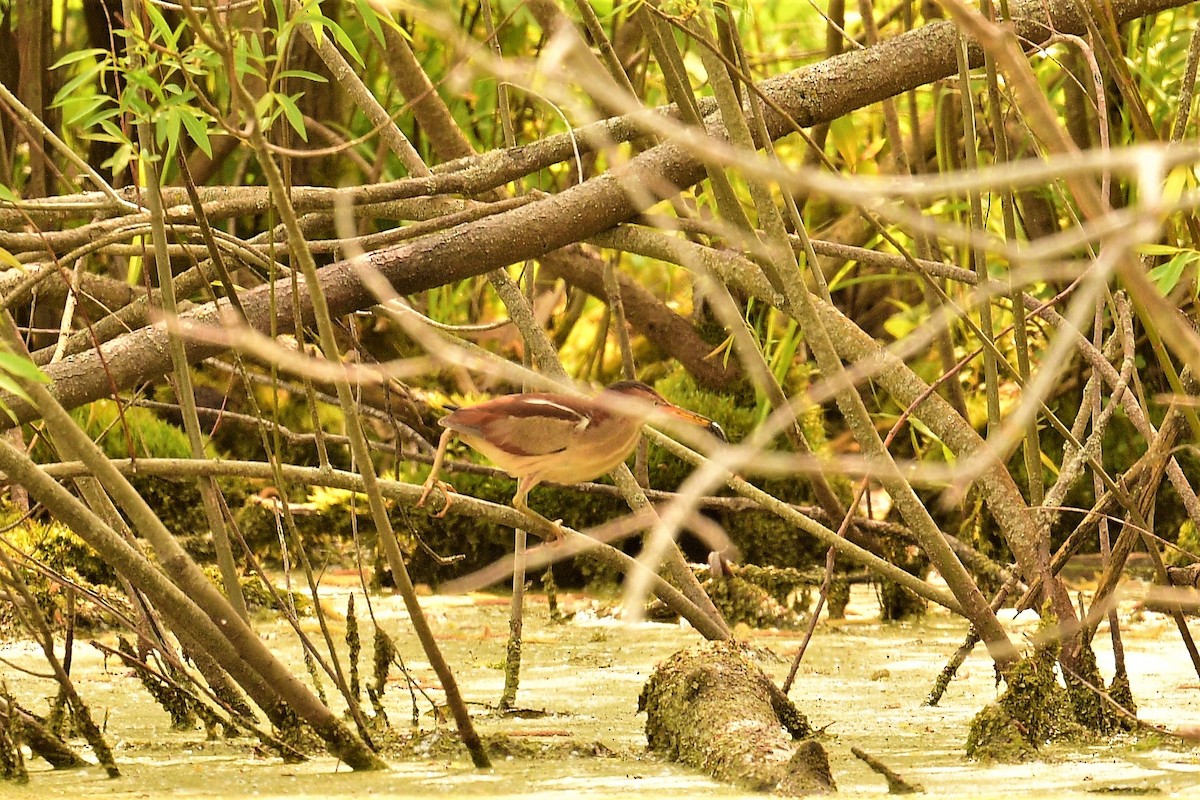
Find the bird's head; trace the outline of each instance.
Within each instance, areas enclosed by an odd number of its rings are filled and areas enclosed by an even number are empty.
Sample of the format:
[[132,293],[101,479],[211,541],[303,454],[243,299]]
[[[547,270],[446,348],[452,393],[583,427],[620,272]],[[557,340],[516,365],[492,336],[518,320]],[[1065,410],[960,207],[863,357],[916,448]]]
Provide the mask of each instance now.
[[[685,408],[673,404],[648,385],[639,381],[620,381],[609,386],[602,394],[600,399],[603,404],[606,395],[614,401],[608,404],[615,412],[631,416],[649,417],[656,413],[665,414],[705,429],[722,442],[727,442],[726,435],[718,423],[704,416]],[[632,403],[622,402],[627,399],[642,405],[640,412]]]

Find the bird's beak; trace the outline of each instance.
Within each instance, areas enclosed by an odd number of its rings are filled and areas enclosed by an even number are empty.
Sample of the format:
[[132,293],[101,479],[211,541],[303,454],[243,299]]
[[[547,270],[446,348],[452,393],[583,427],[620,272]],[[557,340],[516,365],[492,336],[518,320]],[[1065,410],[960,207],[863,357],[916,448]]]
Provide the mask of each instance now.
[[684,421],[705,429],[716,438],[723,442],[728,441],[723,429],[714,421],[704,416],[684,408],[673,405],[661,406],[659,410]]

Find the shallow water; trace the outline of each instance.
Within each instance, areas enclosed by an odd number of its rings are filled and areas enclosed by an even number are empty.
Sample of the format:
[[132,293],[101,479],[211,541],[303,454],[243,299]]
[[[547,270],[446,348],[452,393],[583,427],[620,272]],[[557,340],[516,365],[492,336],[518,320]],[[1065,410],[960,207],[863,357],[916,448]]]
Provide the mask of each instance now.
[[[83,643],[77,648],[73,673],[97,720],[103,721],[124,777],[109,781],[98,768],[54,773],[41,762],[30,762],[31,782],[26,790],[0,784],[0,796],[39,797],[365,797],[424,798],[447,797],[713,798],[758,796],[720,785],[689,769],[661,762],[644,753],[643,717],[636,714],[636,698],[656,662],[699,638],[692,630],[674,625],[618,622],[596,613],[600,603],[583,596],[560,597],[565,610],[578,612],[568,625],[550,624],[542,596],[530,596],[519,706],[547,713],[531,719],[500,718],[488,712],[501,694],[508,598],[474,595],[425,598],[430,619],[483,732],[502,731],[540,741],[601,742],[617,756],[497,760],[492,771],[473,770],[466,758],[395,761],[386,773],[352,773],[329,757],[294,765],[255,756],[248,741],[205,742],[202,730],[187,734],[170,731],[167,716],[150,700],[133,675]],[[873,596],[866,588],[855,592],[846,621],[821,624],[790,695],[817,728],[826,728],[826,745],[841,797],[886,794],[885,782],[850,754],[851,745],[867,750],[934,796],[1093,798],[1098,795],[1200,796],[1200,751],[1147,736],[1123,737],[1104,747],[1047,750],[1043,761],[1016,765],[979,765],[962,757],[970,717],[996,696],[991,665],[978,647],[935,709],[922,704],[936,675],[966,633],[962,622],[936,610],[917,624],[880,624]],[[1129,622],[1125,640],[1128,667],[1142,719],[1169,728],[1200,724],[1200,683],[1170,621],[1148,612]],[[409,670],[436,699],[438,683],[411,634],[399,597],[374,597],[376,616],[397,642]],[[781,656],[762,665],[780,681],[801,637],[797,632],[742,632],[742,637]],[[10,692],[26,705],[44,711],[38,699],[54,694],[53,684],[5,669]],[[290,663],[300,652],[290,632],[275,622],[255,624]],[[404,684],[389,686],[388,709],[393,725],[407,726],[412,710]],[[28,644],[13,644],[0,653],[15,664],[44,669]],[[1015,642],[1023,642],[1036,623],[1032,615],[1005,619]],[[1107,633],[1103,630],[1096,640],[1102,671],[1112,675]],[[344,610],[345,591],[333,588],[324,606]],[[435,726],[423,703],[421,727]]]

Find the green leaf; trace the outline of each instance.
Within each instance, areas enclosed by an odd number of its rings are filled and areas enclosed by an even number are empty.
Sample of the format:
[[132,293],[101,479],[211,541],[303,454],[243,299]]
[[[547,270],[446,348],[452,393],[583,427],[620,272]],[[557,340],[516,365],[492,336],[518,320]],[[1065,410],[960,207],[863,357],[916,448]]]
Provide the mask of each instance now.
[[176,33],[172,29],[161,12],[154,3],[144,4],[143,8],[150,18],[153,30],[157,33],[172,51],[178,49],[178,38]]
[[350,37],[340,25],[330,22],[330,28],[333,33],[336,40],[347,53],[349,53],[360,66],[365,66],[365,62]]
[[129,89],[140,89],[147,93],[148,97],[159,103],[165,102],[166,98],[162,84],[146,72],[135,71],[125,73],[126,80],[128,85],[127,90],[123,94],[123,98],[132,104],[132,99],[128,96],[135,93]]
[[[175,156],[179,146],[183,124],[183,118],[189,116],[189,112],[185,109],[177,108],[171,108],[167,118],[167,127],[166,150],[161,159],[161,170],[160,177],[164,182],[167,178],[166,171],[174,164]],[[160,160],[156,158],[147,160],[147,165],[152,164]]]
[[142,271],[144,264],[144,257],[140,256],[130,256],[128,263],[126,279],[127,286],[137,286],[140,284]]
[[1200,258],[1200,251],[1185,249],[1178,249],[1177,254],[1166,262],[1151,269],[1148,274],[1155,283],[1159,291],[1165,295],[1174,290],[1187,267]]
[[96,63],[86,68],[65,83],[55,95],[51,103],[52,107],[58,108],[71,101],[77,99],[82,89],[87,88],[87,94],[91,95],[96,93],[95,84],[95,76],[106,68],[104,63]]
[[[31,401],[27,393],[21,385],[6,374],[0,372],[0,391],[4,391],[16,396],[30,403]],[[2,410],[15,420],[15,416],[7,405],[0,403],[0,410]]]
[[61,67],[70,65],[88,58],[94,58],[103,61],[107,60],[109,53],[107,50],[96,48],[82,49],[84,50],[73,51],[65,55],[53,64],[49,70],[55,70]]
[[319,83],[328,83],[325,77],[311,71],[296,69],[289,69],[278,72],[278,78],[282,79],[292,77],[299,78]]
[[79,102],[68,111],[64,110],[63,119],[65,127],[78,127],[86,131],[98,125],[100,119],[119,113],[118,109],[109,105],[110,99],[103,95],[95,95]]
[[0,263],[8,268],[16,269],[24,273],[28,271],[25,265],[20,262],[11,252],[0,246]]
[[49,383],[49,378],[40,368],[27,358],[8,351],[0,350],[0,371],[28,381],[43,383]]
[[354,0],[357,9],[366,27],[375,38],[380,45],[386,46],[383,29],[380,24],[379,16],[373,7],[372,8],[366,0]]
[[203,119],[189,111],[185,108],[180,115],[180,119],[189,136],[207,157],[212,158],[212,149],[208,134],[208,127]]
[[104,121],[111,120],[120,116],[120,109],[112,106],[99,109],[86,119],[86,126],[90,128],[100,126]]
[[133,155],[133,146],[127,140],[120,144],[117,150],[112,157],[104,162],[103,166],[110,168],[115,177],[123,174],[128,167]]
[[1135,248],[1138,253],[1145,255],[1168,256],[1174,256],[1180,252],[1180,248],[1173,245],[1169,245],[1150,243],[1144,243],[1139,245]]
[[302,93],[297,94],[292,96],[288,96],[278,92],[275,97],[290,125],[300,136],[306,143],[308,140],[303,115],[295,101]]
[[266,63],[257,37],[252,37],[248,39],[239,39],[234,51],[235,70],[239,79],[243,78],[247,75],[260,79],[264,77],[263,65]]
[[131,140],[121,128],[110,118],[100,119],[99,124],[102,130],[106,132],[107,136],[94,136],[94,138],[104,141],[109,141],[121,144],[131,144]]

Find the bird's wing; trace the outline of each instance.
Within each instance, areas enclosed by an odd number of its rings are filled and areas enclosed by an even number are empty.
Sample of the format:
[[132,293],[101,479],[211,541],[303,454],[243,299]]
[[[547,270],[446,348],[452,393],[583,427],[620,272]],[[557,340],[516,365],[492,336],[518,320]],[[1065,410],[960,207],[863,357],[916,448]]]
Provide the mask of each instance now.
[[484,438],[490,444],[506,452],[523,456],[547,455],[565,450],[591,422],[591,418],[567,399],[556,397],[552,399],[534,394],[527,394],[501,398],[479,405],[462,409],[444,418],[440,424],[455,431]]

